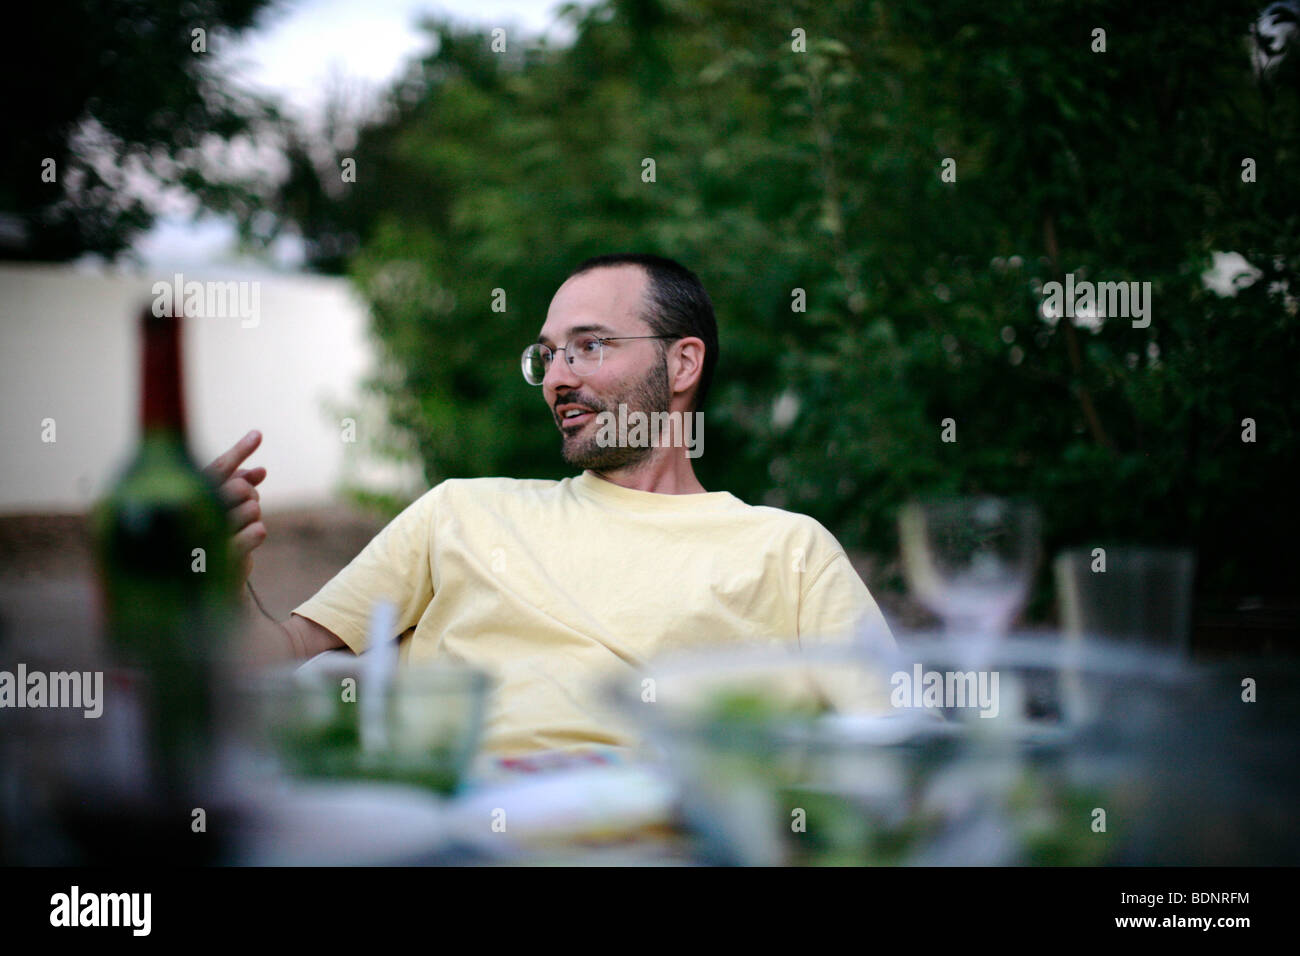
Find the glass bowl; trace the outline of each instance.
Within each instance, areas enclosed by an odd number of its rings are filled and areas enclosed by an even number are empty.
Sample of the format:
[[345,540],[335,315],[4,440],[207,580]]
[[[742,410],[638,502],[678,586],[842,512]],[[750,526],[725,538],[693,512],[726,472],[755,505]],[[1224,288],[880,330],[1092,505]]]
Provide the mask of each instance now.
[[665,759],[681,790],[683,819],[707,862],[745,865],[1226,865],[1300,862],[1300,843],[1291,810],[1298,795],[1295,665],[1259,664],[1252,672],[1267,677],[1274,704],[1262,709],[1243,701],[1240,666],[1197,667],[1174,654],[1097,641],[1024,633],[983,648],[977,661],[964,641],[920,635],[900,640],[897,653],[884,655],[853,646],[794,652],[745,649],[698,653],[654,662],[634,677],[610,684],[609,695]]
[[[283,769],[295,776],[309,778],[384,780],[418,785],[445,795],[457,792],[479,748],[491,682],[486,674],[474,668],[441,663],[404,664],[398,667],[376,706],[366,700],[372,685],[363,658],[341,655],[292,669],[281,669],[264,676],[257,686],[259,738],[271,747]],[[366,720],[368,707],[375,706],[373,723]]]

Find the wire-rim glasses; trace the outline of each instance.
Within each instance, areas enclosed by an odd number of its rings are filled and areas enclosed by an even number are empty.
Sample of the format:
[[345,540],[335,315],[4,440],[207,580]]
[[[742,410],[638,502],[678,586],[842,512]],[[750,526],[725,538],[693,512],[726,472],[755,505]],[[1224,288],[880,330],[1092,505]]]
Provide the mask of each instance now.
[[583,376],[591,374],[601,367],[605,350],[604,343],[611,341],[638,339],[673,339],[677,336],[660,335],[603,337],[588,333],[575,335],[566,345],[555,349],[540,343],[534,343],[525,348],[521,357],[521,367],[525,380],[531,385],[541,385],[557,352],[563,351],[569,367],[576,375]]

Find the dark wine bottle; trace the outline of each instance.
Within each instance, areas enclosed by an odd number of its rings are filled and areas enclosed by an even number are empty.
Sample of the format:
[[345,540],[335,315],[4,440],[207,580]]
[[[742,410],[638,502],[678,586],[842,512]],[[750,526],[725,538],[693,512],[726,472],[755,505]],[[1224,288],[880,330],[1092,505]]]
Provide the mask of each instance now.
[[[136,455],[94,515],[105,635],[109,657],[129,678],[115,683],[119,705],[138,710],[139,721],[123,720],[140,737],[128,747],[132,798],[125,799],[121,790],[99,793],[106,815],[133,820],[146,832],[136,834],[136,850],[153,841],[152,832],[173,834],[178,843],[213,843],[192,838],[191,813],[212,800],[218,739],[218,696],[238,606],[238,570],[230,550],[231,530],[216,488],[195,463],[188,451],[182,377],[181,318],[145,311],[140,320],[143,342],[141,435]],[[179,852],[176,860],[196,860],[196,854]],[[105,706],[115,705],[111,692]]]

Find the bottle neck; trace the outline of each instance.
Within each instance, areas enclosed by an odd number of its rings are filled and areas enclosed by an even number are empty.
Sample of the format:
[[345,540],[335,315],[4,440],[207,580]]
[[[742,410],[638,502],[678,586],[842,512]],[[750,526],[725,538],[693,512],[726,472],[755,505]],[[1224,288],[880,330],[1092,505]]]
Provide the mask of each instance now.
[[185,414],[183,392],[180,339],[180,319],[169,316],[156,317],[147,310],[141,320],[144,344],[141,401],[141,424],[143,436],[148,437],[161,433],[185,441]]

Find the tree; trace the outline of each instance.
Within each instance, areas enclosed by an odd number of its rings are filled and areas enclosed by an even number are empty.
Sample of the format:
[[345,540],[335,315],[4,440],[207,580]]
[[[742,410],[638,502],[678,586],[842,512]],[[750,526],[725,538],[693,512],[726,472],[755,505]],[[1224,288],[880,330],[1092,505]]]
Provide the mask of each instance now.
[[276,113],[265,103],[230,88],[212,65],[212,52],[254,22],[269,0],[52,0],[15,6],[5,33],[8,48],[0,59],[0,96],[9,111],[7,143],[0,165],[0,258],[64,262],[87,252],[118,257],[154,219],[144,180],[155,188],[180,187],[210,209],[251,211],[252,187],[221,172],[221,147],[263,123],[274,123]]

